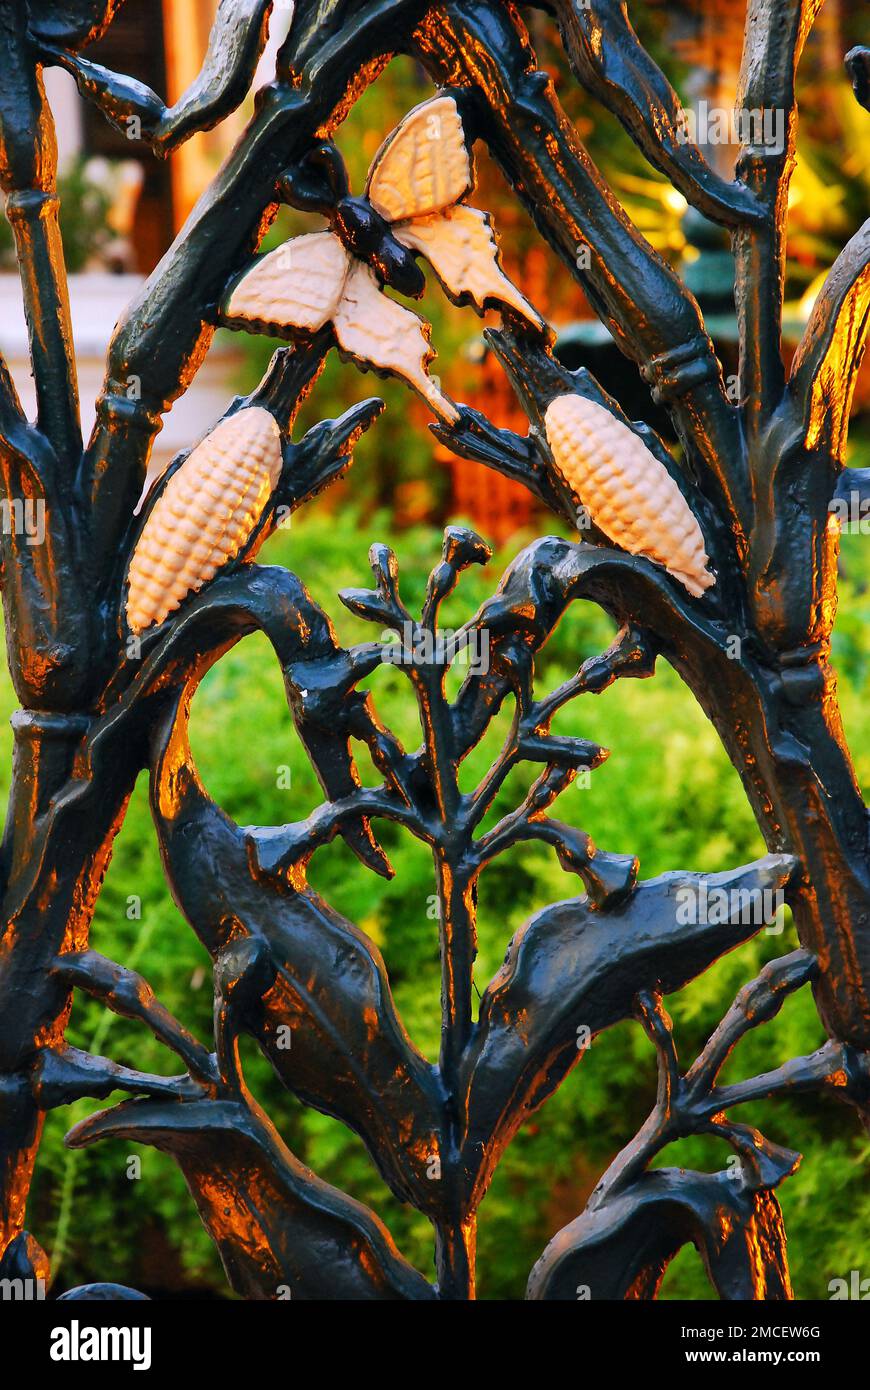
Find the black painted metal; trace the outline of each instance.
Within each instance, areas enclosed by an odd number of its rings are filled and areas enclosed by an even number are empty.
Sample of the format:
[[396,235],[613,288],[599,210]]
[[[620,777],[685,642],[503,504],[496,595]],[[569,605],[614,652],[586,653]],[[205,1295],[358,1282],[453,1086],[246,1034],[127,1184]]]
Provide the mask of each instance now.
[[[109,0],[44,1],[0,8],[0,176],[19,251],[38,396],[37,423],[26,422],[5,364],[0,363],[0,456],[7,495],[47,502],[46,545],[3,535],[3,583],[10,667],[19,699],[12,792],[2,850],[3,926],[0,957],[0,1278],[47,1277],[47,1260],[23,1224],[43,1113],[83,1096],[131,1096],[73,1129],[71,1145],[120,1136],[154,1144],[176,1158],[235,1289],[251,1298],[472,1298],[476,1212],[504,1147],[583,1055],[578,1040],[636,1016],[659,1052],[660,1090],[652,1115],[607,1171],[583,1213],[555,1237],[531,1273],[529,1298],[652,1298],[675,1251],[693,1240],[721,1298],[791,1297],[777,1188],[799,1159],[726,1114],[736,1104],[788,1091],[825,1091],[867,1113],[869,1101],[870,858],[866,813],[842,735],[829,656],[837,546],[827,512],[842,469],[849,402],[866,329],[869,226],[853,237],[830,274],[787,382],[778,350],[785,195],[794,141],[794,71],[814,0],[750,0],[741,100],[787,113],[786,149],[743,148],[733,182],[722,179],[680,134],[678,98],[631,31],[624,4],[551,2],[574,72],[700,212],[730,229],[737,266],[742,400],[730,403],[695,300],[616,206],[563,114],[514,8],[495,0],[299,0],[277,68],[242,139],[114,334],[93,438],[82,447],[55,189],[52,123],[40,77],[43,63],[61,64],[105,114],[162,153],[237,107],[250,84],[271,7],[262,0],[222,0],[203,73],[176,106],[80,55],[118,8]],[[327,212],[343,241],[391,283],[417,293],[420,271],[364,199],[350,199],[331,131],[394,51],[411,52],[456,99],[469,135],[484,140],[534,219],[668,411],[686,456],[681,468],[648,427],[630,424],[589,374],[562,369],[544,337],[509,313],[491,340],[531,421],[527,437],[497,429],[473,409],[434,431],[458,453],[518,479],[572,525],[578,503],[551,466],[542,419],[553,396],[573,392],[604,405],[639,435],[672,476],[701,525],[718,583],[697,601],[660,567],[613,548],[593,530],[582,544],[545,536],[521,553],[458,640],[486,635],[491,660],[448,699],[444,679],[458,647],[434,645],[440,602],[490,549],[473,531],[449,529],[419,618],[403,606],[393,552],[371,548],[375,588],[340,595],[352,612],[399,634],[424,739],[409,753],[382,723],[362,682],[396,650],[379,639],[345,649],[298,577],[251,561],[282,508],[300,506],[348,467],[350,446],[382,409],[372,400],[292,441],[294,414],[335,342],[329,328],[280,350],[259,390],[228,408],[263,405],[282,428],[284,471],[255,533],[239,558],[131,650],[122,610],[127,562],[145,519],[132,516],[161,416],[188,385],[218,322],[220,306],[281,199]],[[771,853],[727,875],[672,874],[640,882],[635,859],[598,850],[585,832],[548,814],[559,794],[606,750],[549,731],[556,710],[621,678],[652,675],[658,654],[672,662],[711,718],[742,777]],[[267,829],[237,827],[205,793],[186,739],[191,697],[207,668],[253,630],[267,634],[285,676],[289,710],[327,798],[304,822]],[[139,976],[88,948],[89,919],[136,774],[150,766],[153,818],[175,900],[215,962],[214,1050],[187,1034]],[[440,910],[442,1045],[437,1066],[421,1056],[400,1022],[379,950],[308,885],[310,857],[341,834],[368,871],[391,874],[374,826],[386,817],[430,847]],[[433,1222],[436,1281],[409,1266],[374,1213],[317,1179],[294,1158],[246,1089],[237,1046],[242,1032],[254,1036],[289,1091],[357,1131],[391,1190]],[[739,894],[785,890],[803,943],[744,988],[696,1061],[682,1074],[662,999],[761,928]],[[472,1019],[477,880],[496,855],[531,837],[549,843],[581,892],[538,911],[516,936]],[[831,1040],[816,1053],[746,1081],[720,1086],[717,1075],[735,1044],[810,980]],[[63,1029],[74,987],[144,1024],[180,1058],[182,1075],[148,1076],[67,1046]],[[620,624],[616,642],[550,695],[534,691],[534,658],[571,602],[596,601]],[[739,1178],[648,1167],[668,1142],[700,1131],[722,1136],[739,1155]],[[508,742],[474,793],[461,792],[457,769],[505,704],[514,713]],[[527,763],[533,769],[526,798],[494,828],[480,826],[506,776]],[[722,920],[680,923],[677,893],[728,890]],[[848,55],[857,98],[866,102],[866,49]],[[377,788],[360,785],[354,742],[383,777]],[[90,1285],[66,1298],[137,1297],[116,1285]]]

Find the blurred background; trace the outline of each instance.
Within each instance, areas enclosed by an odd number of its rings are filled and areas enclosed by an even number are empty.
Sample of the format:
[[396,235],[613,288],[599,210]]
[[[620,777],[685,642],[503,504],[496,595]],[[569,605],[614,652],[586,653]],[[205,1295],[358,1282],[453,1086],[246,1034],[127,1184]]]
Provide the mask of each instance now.
[[[372,637],[334,598],[338,588],[368,584],[368,543],[388,539],[399,554],[406,604],[419,604],[447,522],[470,523],[499,548],[487,572],[469,574],[443,614],[445,626],[458,626],[493,588],[502,569],[532,537],[559,528],[526,492],[482,467],[453,459],[429,434],[427,410],[400,385],[364,375],[332,358],[305,408],[300,428],[372,394],[385,397],[389,410],[359,446],[351,473],[269,542],[261,557],[298,571],[348,642]],[[619,683],[603,696],[571,706],[561,726],[613,749],[589,789],[571,788],[560,803],[562,817],[583,825],[604,849],[639,854],[644,878],[675,867],[715,872],[765,852],[736,776],[701,712],[671,670],[662,663],[654,682]],[[251,114],[251,104],[162,163],[124,139],[79,99],[71,79],[55,69],[46,74],[60,141],[62,210],[85,425],[89,425],[111,328],[144,276],[164,253]],[[165,1297],[226,1297],[224,1275],[171,1160],[144,1148],[137,1179],[118,1144],[66,1153],[61,1136],[89,1107],[50,1115],[29,1224],[49,1252],[59,1289],[87,1280],[118,1280]],[[579,1212],[605,1166],[643,1121],[655,1094],[655,1055],[638,1027],[626,1024],[601,1036],[553,1099],[511,1145],[481,1211],[480,1297],[520,1298],[531,1266],[553,1232]],[[862,0],[827,0],[801,63],[799,163],[791,186],[785,351],[793,352],[827,268],[870,210],[870,117],[856,104],[843,71],[843,54],[868,35]],[[239,823],[280,823],[307,815],[321,795],[288,719],[279,668],[264,639],[252,638],[233,649],[204,680],[194,703],[192,735],[199,768],[212,795]],[[802,1167],[781,1189],[796,1296],[826,1299],[828,1280],[870,1268],[869,1144],[847,1110],[811,1099],[745,1107],[742,1118],[806,1155]],[[577,89],[545,17],[529,12],[538,52],[584,142],[640,229],[692,286],[728,374],[736,368],[733,269],[726,239],[647,165],[616,121]],[[170,901],[159,862],[141,778],[96,911],[93,946],[145,974],[167,1006],[204,1040],[211,1029],[210,962]],[[340,844],[320,853],[312,867],[313,884],[381,946],[405,1022],[419,1047],[434,1057],[440,1029],[437,935],[427,851],[389,825],[382,836],[398,874],[390,885],[365,872]],[[555,263],[494,167],[479,150],[476,204],[493,212],[507,271],[558,330],[557,351],[567,366],[588,365],[634,418],[645,418],[674,443],[636,370],[623,359],[560,264]],[[688,105],[733,106],[745,0],[651,0],[631,5],[632,21]],[[428,1274],[432,1269],[429,1225],[390,1196],[354,1134],[288,1098],[249,1048],[245,1065],[251,1086],[295,1153],[321,1176],[378,1209],[403,1252]],[[172,102],[196,76],[216,0],[141,0],[125,8],[90,57],[142,79]],[[843,537],[841,602],[834,644],[845,722],[862,786],[870,784],[870,715],[864,694],[870,668],[870,537]],[[527,428],[473,313],[451,307],[433,281],[424,301],[444,390],[521,433]],[[535,907],[575,892],[543,845],[526,845],[497,862],[482,882],[477,983],[480,992],[498,967],[510,936]],[[214,423],[232,394],[256,384],[276,343],[221,331],[192,387],[168,416],[155,461],[160,467]],[[692,1059],[741,986],[765,961],[797,945],[790,919],[781,936],[761,935],[669,1001],[684,1063]],[[356,106],[337,137],[357,192],[383,136],[432,89],[414,63],[396,59]],[[765,1070],[824,1041],[808,990],[739,1047],[725,1079]],[[144,1031],[77,998],[69,1034],[73,1043],[147,1070],[167,1070],[168,1057]],[[540,661],[539,689],[552,687],[611,640],[610,622],[591,605],[574,605]],[[30,371],[11,235],[0,218],[0,343],[26,400]],[[400,670],[388,666],[372,682],[381,715],[411,747],[419,741],[412,700]],[[663,1295],[696,1299],[710,1296],[698,1256],[689,1248],[670,1267]],[[856,394],[849,463],[870,466],[870,374],[866,366]],[[662,1163],[722,1168],[728,1152],[712,1140],[672,1146]],[[268,81],[292,10],[279,2],[257,83]],[[465,768],[467,785],[483,774],[504,733],[498,724]],[[317,224],[287,209],[270,229],[267,247]],[[11,736],[4,724],[16,701],[3,671],[0,776],[8,777]],[[525,788],[512,778],[501,791],[496,811],[513,807]],[[725,168],[735,152],[724,145],[711,153]]]

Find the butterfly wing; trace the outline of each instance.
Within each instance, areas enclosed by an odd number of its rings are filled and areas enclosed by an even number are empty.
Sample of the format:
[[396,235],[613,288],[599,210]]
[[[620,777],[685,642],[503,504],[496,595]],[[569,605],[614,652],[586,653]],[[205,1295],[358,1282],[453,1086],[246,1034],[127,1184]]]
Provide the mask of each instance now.
[[380,148],[373,161],[366,188],[368,199],[378,212],[391,223],[427,216],[452,206],[470,191],[472,184],[472,171],[462,123],[456,103],[452,97],[439,95],[410,111]]
[[314,331],[335,317],[347,278],[350,260],[349,254],[336,236],[327,231],[293,238],[259,260],[234,288],[226,308],[225,317],[267,333],[292,328]]
[[414,221],[394,230],[395,237],[412,250],[422,253],[431,264],[449,296],[456,301],[467,296],[481,313],[489,300],[510,306],[540,329],[544,325],[538,313],[501,270],[497,245],[487,214],[461,204],[433,217]]
[[334,326],[340,347],[353,358],[378,370],[400,376],[419,392],[435,412],[449,423],[455,423],[459,417],[456,408],[440,391],[426,370],[434,355],[428,336],[428,325],[417,316],[382,293],[373,273],[365,263],[354,260],[349,271],[343,296],[334,318]]

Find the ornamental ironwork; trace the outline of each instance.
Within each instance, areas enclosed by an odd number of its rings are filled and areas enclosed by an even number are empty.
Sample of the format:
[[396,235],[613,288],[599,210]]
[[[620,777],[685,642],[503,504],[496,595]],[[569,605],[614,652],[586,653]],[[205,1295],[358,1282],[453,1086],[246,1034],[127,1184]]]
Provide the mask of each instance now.
[[[784,114],[781,141],[745,129],[733,179],[716,172],[693,139],[675,91],[638,39],[620,0],[554,0],[540,6],[560,35],[572,71],[696,210],[731,233],[741,349],[738,399],[731,399],[696,300],[616,203],[564,114],[516,7],[498,0],[298,0],[275,71],[237,145],[114,332],[91,440],[82,443],[56,187],[56,145],[42,69],[59,65],[106,118],[162,156],[240,106],[268,34],[270,0],[221,0],[201,74],[175,105],[86,56],[118,10],[117,0],[36,0],[0,8],[0,175],[20,263],[38,406],[30,423],[0,362],[0,459],[7,502],[44,506],[43,545],[10,528],[1,540],[8,660],[18,699],[11,797],[3,842],[0,983],[0,1275],[46,1278],[47,1260],[25,1219],[44,1114],[82,1097],[128,1096],[72,1128],[73,1147],[120,1137],[156,1146],[176,1159],[234,1290],[249,1298],[472,1299],[477,1212],[505,1146],[581,1060],[590,1037],[634,1017],[658,1053],[660,1089],[649,1117],[530,1271],[529,1299],[652,1299],[676,1251],[693,1242],[721,1299],[789,1299],[791,1290],[777,1189],[800,1159],[733,1115],[746,1102],[787,1092],[820,1091],[866,1115],[870,1093],[870,858],[866,811],[843,736],[829,651],[835,609],[838,530],[829,506],[842,479],[850,403],[870,312],[870,223],[853,236],[828,275],[787,376],[780,351],[786,201],[795,148],[795,70],[818,0],[749,0],[739,106]],[[435,436],[458,455],[521,482],[578,536],[537,538],[511,564],[489,597],[446,641],[437,626],[441,603],[491,549],[473,530],[448,527],[419,613],[404,605],[395,552],[380,542],[368,553],[374,584],[338,597],[381,633],[347,648],[298,575],[253,560],[273,528],[349,468],[352,446],[383,408],[373,399],[292,438],[298,409],[332,350],[360,366],[402,378],[433,410]],[[552,813],[561,792],[607,756],[595,742],[550,731],[556,713],[620,679],[652,676],[659,655],[673,665],[710,718],[741,777],[770,853],[729,873],[640,877],[637,859],[598,848],[589,833]],[[289,714],[325,797],[303,822],[240,828],[207,795],[187,741],[191,697],[208,669],[251,632],[266,634],[284,676]],[[90,918],[135,779],[147,767],[157,839],[174,900],[214,962],[214,1039],[197,1040],[162,1006],[143,977],[89,947]],[[386,819],[431,851],[442,969],[440,1058],[428,1062],[403,1028],[378,947],[311,887],[308,863],[341,836],[367,873],[392,874],[377,828]],[[681,457],[624,412],[587,371],[568,372],[553,356],[551,329],[500,266],[495,228],[474,202],[473,144],[485,144],[544,237],[670,416]],[[413,1269],[374,1212],[316,1177],[291,1153],[246,1087],[238,1046],[252,1036],[289,1092],[358,1133],[389,1189],[432,1222],[434,1268]],[[424,294],[423,260],[452,300],[502,317],[487,336],[530,422],[524,436],[449,398],[433,375],[427,322],[386,293]],[[162,416],[190,385],[218,326],[282,338],[265,378],[140,495]],[[541,907],[514,937],[475,1014],[472,992],[478,881],[498,855],[527,839],[551,846],[575,895]],[[802,943],[743,987],[695,1061],[682,1063],[662,1000],[764,927],[766,916],[745,907],[786,896]],[[397,52],[416,58],[434,90],[383,142],[362,194],[352,194],[336,135],[348,109]],[[149,1075],[70,1047],[63,1036],[75,990],[140,1023],[180,1059],[176,1076]],[[808,985],[830,1038],[815,1054],[726,1085],[719,1074],[737,1043]],[[619,626],[615,642],[554,691],[536,689],[535,659],[571,603],[597,603]],[[421,745],[409,751],[381,718],[366,680],[384,661],[396,664],[420,713]],[[724,1138],[739,1160],[719,1174],[650,1165],[672,1141],[697,1133]],[[511,717],[506,743],[474,790],[461,790],[458,769],[503,710]],[[260,239],[282,201],[327,221],[258,259]],[[513,810],[485,829],[496,794],[518,769],[528,788]],[[446,674],[467,645],[486,652],[451,698]],[[868,49],[847,55],[857,101],[868,105]]]

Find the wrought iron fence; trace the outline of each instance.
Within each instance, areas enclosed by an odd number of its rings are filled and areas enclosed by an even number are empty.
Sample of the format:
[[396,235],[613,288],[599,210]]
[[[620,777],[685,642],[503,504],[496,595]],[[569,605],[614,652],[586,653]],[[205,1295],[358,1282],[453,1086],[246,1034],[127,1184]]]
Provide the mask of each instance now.
[[[636,1017],[659,1055],[659,1094],[648,1120],[608,1168],[584,1209],[546,1247],[528,1279],[530,1299],[653,1298],[676,1251],[694,1242],[722,1299],[791,1297],[778,1188],[800,1159],[730,1115],[741,1103],[786,1092],[823,1091],[867,1114],[870,935],[868,820],[841,728],[829,648],[835,607],[838,523],[831,517],[870,302],[870,223],[848,243],[827,277],[787,380],[780,353],[785,211],[795,143],[794,73],[817,0],[749,0],[739,108],[747,114],[734,179],[713,171],[673,90],[614,0],[548,2],[574,73],[695,208],[730,231],[737,273],[741,376],[732,399],[694,298],[617,205],[562,112],[515,7],[499,0],[299,0],[271,82],[240,141],[114,333],[91,441],[82,445],[57,205],[54,131],[40,73],[59,64],[109,120],[162,155],[240,105],[267,36],[269,0],[221,0],[202,74],[175,106],[82,53],[117,10],[112,0],[44,0],[0,10],[0,174],[21,267],[39,412],[30,424],[0,363],[0,447],[7,508],[40,507],[42,542],[12,523],[3,534],[3,590],[10,666],[18,698],[12,792],[2,850],[3,930],[0,942],[0,1276],[44,1279],[48,1263],[24,1218],[44,1113],[82,1097],[130,1096],[73,1128],[72,1146],[120,1136],[158,1146],[177,1160],[234,1289],[250,1298],[471,1299],[477,1210],[506,1145],[609,1025]],[[342,603],[382,631],[346,649],[299,576],[253,562],[270,530],[348,468],[353,442],[379,415],[375,399],[291,439],[296,413],[332,349],[359,365],[403,378],[432,408],[440,444],[522,483],[580,536],[535,540],[458,632],[438,629],[440,604],[491,551],[474,531],[449,527],[419,615],[404,606],[393,550],[372,546],[373,589],[342,592]],[[770,854],[728,874],[673,873],[642,881],[636,859],[598,849],[588,833],[549,814],[561,792],[607,756],[596,743],[550,731],[559,710],[624,678],[652,676],[659,654],[674,666],[712,721],[742,778]],[[302,823],[240,828],[206,794],[186,736],[192,695],[205,672],[247,633],[267,635],[284,674],[289,712],[326,798]],[[89,921],[137,773],[145,767],[165,871],[178,906],[214,960],[214,1043],[193,1038],[135,973],[88,948]],[[386,818],[431,851],[442,967],[440,1060],[430,1064],[404,1031],[378,948],[308,884],[308,862],[341,835],[367,872],[391,875],[376,825]],[[473,143],[486,144],[537,226],[670,414],[683,457],[623,413],[587,371],[568,372],[552,357],[550,329],[500,267],[490,219],[474,206]],[[288,1091],[356,1131],[392,1192],[432,1221],[436,1278],[409,1265],[374,1212],[314,1176],[289,1151],[246,1087],[238,1049],[242,1034],[254,1037]],[[428,325],[384,291],[421,296],[426,260],[452,300],[503,318],[488,337],[530,422],[522,437],[447,397],[429,371]],[[159,478],[136,508],[160,418],[191,382],[218,325],[285,338],[262,382]],[[514,938],[474,1017],[472,989],[478,880],[497,855],[532,838],[551,845],[578,895],[540,908]],[[802,944],[744,987],[694,1062],[684,1071],[661,1000],[766,926],[787,898]],[[351,105],[395,52],[415,56],[438,90],[384,141],[362,194],[352,195],[334,134]],[[68,1046],[63,1033],[76,988],[147,1027],[180,1058],[181,1075],[147,1075]],[[719,1073],[738,1041],[810,983],[830,1040],[761,1076],[723,1085]],[[598,603],[620,627],[615,643],[549,694],[535,690],[535,659],[569,604]],[[387,661],[406,677],[420,717],[421,746],[409,752],[380,718],[365,678]],[[737,1158],[719,1174],[650,1166],[667,1144],[690,1134],[717,1135]],[[325,217],[327,226],[254,260],[261,235],[281,201]],[[460,789],[459,767],[504,709],[512,716],[505,745],[473,792]],[[496,795],[516,769],[527,771],[527,793],[498,823],[484,824]],[[847,56],[857,100],[868,104],[868,49]],[[473,653],[458,696],[448,696],[447,671],[466,647]],[[382,780],[363,784],[361,757]],[[752,113],[781,113],[769,130]]]

